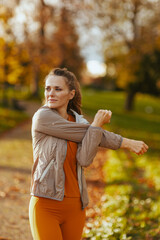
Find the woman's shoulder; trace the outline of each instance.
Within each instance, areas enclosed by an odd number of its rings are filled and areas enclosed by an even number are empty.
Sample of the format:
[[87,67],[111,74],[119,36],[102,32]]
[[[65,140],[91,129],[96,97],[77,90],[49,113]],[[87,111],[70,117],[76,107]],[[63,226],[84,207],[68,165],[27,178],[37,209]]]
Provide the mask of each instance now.
[[33,117],[40,117],[44,115],[48,112],[50,112],[50,109],[45,105],[41,106],[34,114]]
[[34,120],[36,119],[40,119],[49,120],[50,117],[52,117],[53,119],[54,115],[57,119],[58,115],[58,114],[56,110],[50,108],[46,105],[44,105],[40,107],[34,114],[32,119]]

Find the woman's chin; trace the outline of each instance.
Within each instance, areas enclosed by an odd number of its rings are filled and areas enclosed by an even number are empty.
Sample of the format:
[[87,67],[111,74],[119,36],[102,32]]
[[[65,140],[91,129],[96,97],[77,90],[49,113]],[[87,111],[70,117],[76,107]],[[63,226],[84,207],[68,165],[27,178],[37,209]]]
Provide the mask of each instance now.
[[51,103],[49,103],[46,105],[50,108],[56,108],[55,104]]

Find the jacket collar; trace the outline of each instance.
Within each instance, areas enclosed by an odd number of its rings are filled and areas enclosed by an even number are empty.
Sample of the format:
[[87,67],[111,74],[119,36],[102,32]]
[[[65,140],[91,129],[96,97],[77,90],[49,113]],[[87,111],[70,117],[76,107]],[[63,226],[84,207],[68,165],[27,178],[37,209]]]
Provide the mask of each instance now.
[[81,123],[88,124],[90,123],[83,117],[84,116],[77,113],[77,112],[71,109],[70,110],[74,115],[77,123]]
[[[85,123],[86,124],[87,123],[85,119],[84,120],[83,115],[78,114],[77,112],[72,109],[70,109],[70,111],[74,116],[77,123]],[[41,107],[50,108],[46,105],[48,104],[45,104]],[[60,114],[54,109],[51,110],[55,112],[55,113]]]

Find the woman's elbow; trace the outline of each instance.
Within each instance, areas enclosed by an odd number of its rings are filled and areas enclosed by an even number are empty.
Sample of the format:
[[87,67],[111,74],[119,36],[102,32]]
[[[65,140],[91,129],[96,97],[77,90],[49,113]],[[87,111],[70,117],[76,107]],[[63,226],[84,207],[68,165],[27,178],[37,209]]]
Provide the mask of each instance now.
[[93,161],[93,159],[85,160],[87,159],[79,159],[77,160],[82,167],[88,167]]

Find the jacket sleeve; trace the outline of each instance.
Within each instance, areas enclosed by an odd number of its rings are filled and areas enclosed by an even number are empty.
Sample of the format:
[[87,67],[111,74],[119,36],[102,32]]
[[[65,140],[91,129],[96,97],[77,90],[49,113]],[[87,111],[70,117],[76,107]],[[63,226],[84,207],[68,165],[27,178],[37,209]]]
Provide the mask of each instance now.
[[78,144],[78,147],[76,156],[77,160],[82,167],[86,167],[89,166],[92,162],[98,150],[99,145],[100,145],[103,133],[103,129],[98,127],[94,127],[90,126],[87,131],[81,143]]
[[[87,131],[90,126],[90,124],[79,123],[73,122],[68,121],[59,115],[55,110],[47,108],[42,107],[35,113],[32,119],[32,130],[56,137],[59,138],[72,141],[74,142],[81,143]],[[119,149],[122,141],[122,137],[119,135],[99,128],[97,129],[101,129],[102,133],[101,140],[99,146],[111,149]],[[92,125],[89,131],[93,131]]]

